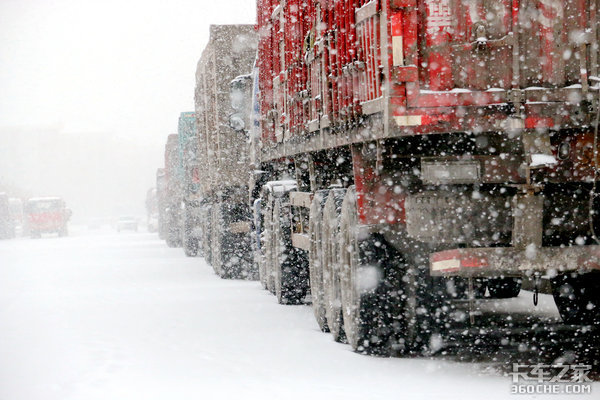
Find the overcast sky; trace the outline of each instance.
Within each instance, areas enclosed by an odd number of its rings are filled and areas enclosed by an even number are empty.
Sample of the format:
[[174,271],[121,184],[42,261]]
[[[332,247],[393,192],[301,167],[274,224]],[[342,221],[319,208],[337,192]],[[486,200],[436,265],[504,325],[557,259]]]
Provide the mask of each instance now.
[[[119,176],[121,185],[129,188],[132,196],[139,190],[142,203],[146,188],[152,185],[156,168],[162,163],[163,147],[167,134],[175,132],[179,112],[193,110],[194,75],[197,61],[207,41],[209,24],[255,23],[255,0],[97,0],[0,0],[0,182],[17,185],[29,193],[47,191],[72,193],[73,189],[59,185],[40,187],[40,182],[46,182],[44,170],[54,176],[68,174],[63,164],[54,166],[51,160],[60,155],[44,153],[47,143],[40,148],[39,135],[59,135],[63,143],[70,143],[70,137],[89,138],[93,148],[70,147],[62,151],[106,151],[99,159],[106,160],[103,173],[107,180],[98,185],[111,185],[111,178]],[[118,143],[122,152],[130,154],[126,174],[113,168],[109,149],[98,149],[97,136],[106,137],[106,143]],[[32,157],[15,157],[24,151],[23,146],[28,147],[43,165],[19,165],[19,159],[26,158],[32,164]],[[81,170],[89,167],[83,157],[74,168]],[[137,199],[130,198],[132,205]]]

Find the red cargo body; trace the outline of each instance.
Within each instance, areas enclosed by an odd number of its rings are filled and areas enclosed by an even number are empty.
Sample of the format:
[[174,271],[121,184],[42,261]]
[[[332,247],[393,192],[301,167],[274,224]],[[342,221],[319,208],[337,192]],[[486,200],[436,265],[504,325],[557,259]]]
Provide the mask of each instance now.
[[597,2],[588,0],[503,0],[499,1],[443,0],[388,0],[288,1],[258,0],[258,21],[261,38],[259,53],[260,85],[265,140],[284,141],[284,137],[309,134],[318,127],[340,126],[369,114],[385,112],[387,136],[472,130],[493,116],[495,125],[508,118],[488,105],[543,102],[548,106],[527,105],[520,120],[526,127],[567,127],[573,123],[567,113],[556,114],[556,103],[577,103],[582,99],[590,101],[589,75],[597,75],[598,49],[591,45],[597,41]]
[[[592,114],[581,111],[596,100],[588,76],[597,76],[597,1],[575,0],[472,1],[468,0],[390,0],[288,1],[258,0],[258,22],[260,34],[259,59],[263,146],[267,158],[285,157],[320,148],[329,148],[368,140],[436,133],[492,131],[518,129],[545,129],[562,130],[592,125]],[[352,133],[349,128],[362,124],[370,117],[378,122],[367,131]],[[590,141],[590,135],[582,135],[570,142],[583,148]],[[589,168],[578,180],[591,176]],[[316,135],[321,135],[323,139],[315,145]],[[281,142],[291,142],[295,146],[286,146]]]

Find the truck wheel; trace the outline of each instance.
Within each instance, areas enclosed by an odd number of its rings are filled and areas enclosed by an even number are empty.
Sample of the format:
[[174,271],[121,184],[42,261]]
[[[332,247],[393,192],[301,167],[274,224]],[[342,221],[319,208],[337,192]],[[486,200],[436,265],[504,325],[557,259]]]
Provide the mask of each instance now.
[[222,237],[220,222],[221,222],[219,206],[218,204],[213,206],[211,216],[211,238],[212,236],[211,245],[211,263],[214,271],[216,275],[221,276],[222,258],[221,250],[222,242]]
[[275,248],[275,242],[273,230],[273,199],[270,194],[267,203],[267,207],[265,207],[265,221],[263,241],[264,248],[263,267],[263,279],[265,283],[265,288],[270,292],[274,294],[275,292],[275,284],[273,280],[273,267]]
[[340,211],[345,192],[345,189],[332,189],[329,194],[324,207],[323,216],[323,281],[325,302],[327,323],[335,341],[342,342],[346,341],[342,311],[341,286],[340,278],[338,269],[339,259],[339,229]]
[[196,257],[198,254],[198,248],[199,246],[198,241],[196,238],[192,238],[186,235],[184,239],[184,251],[186,256],[189,257]]
[[189,211],[187,207],[185,208],[184,215],[183,245],[184,252],[187,257],[196,257],[198,254],[199,246],[199,242],[196,237],[190,236],[196,224],[196,219],[191,216]]
[[522,280],[519,278],[508,277],[504,278],[496,278],[488,279],[487,283],[487,287],[489,291],[491,298],[501,299],[506,298],[511,298],[516,297],[520,294]]
[[270,260],[270,248],[271,242],[270,238],[271,232],[272,211],[270,206],[270,202],[266,201],[262,204],[266,205],[263,212],[263,221],[262,232],[260,232],[260,237],[261,247],[258,261],[259,265],[259,279],[263,288],[268,290],[268,283],[267,266]]
[[339,265],[344,328],[348,342],[354,351],[367,354],[382,355],[389,355],[389,322],[386,317],[385,304],[393,289],[388,288],[385,281],[385,276],[391,274],[383,272],[388,258],[384,249],[384,244],[377,240],[371,235],[364,237],[358,234],[359,228],[356,201],[356,196],[353,186],[347,191],[342,205],[339,236]]
[[206,262],[210,265],[212,264],[212,253],[211,249],[212,245],[211,219],[211,211],[210,207],[206,207],[203,211],[202,218],[202,234],[203,238],[202,242],[204,257]]
[[251,279],[252,275],[250,255],[251,249],[248,235],[245,233],[233,233],[226,231],[221,236],[220,254],[221,260],[221,278],[226,279]]
[[563,321],[567,324],[573,324],[600,325],[600,273],[596,272],[582,274],[572,273],[561,274],[551,279],[553,295],[556,305]]
[[168,232],[166,242],[168,246],[169,247],[173,248],[177,247],[177,240],[175,236],[172,232]]
[[273,217],[274,244],[275,254],[273,267],[275,292],[277,299],[280,304],[302,304],[308,288],[306,265],[306,261],[302,254],[300,249],[295,248],[292,244],[291,235],[291,229],[290,210],[289,205],[283,203],[283,199],[276,199],[274,204]]
[[310,209],[309,220],[310,243],[309,260],[310,287],[313,311],[317,322],[322,332],[329,332],[329,328],[327,324],[323,282],[323,270],[322,266],[323,250],[322,242],[323,236],[323,209],[327,196],[326,190],[315,193]]

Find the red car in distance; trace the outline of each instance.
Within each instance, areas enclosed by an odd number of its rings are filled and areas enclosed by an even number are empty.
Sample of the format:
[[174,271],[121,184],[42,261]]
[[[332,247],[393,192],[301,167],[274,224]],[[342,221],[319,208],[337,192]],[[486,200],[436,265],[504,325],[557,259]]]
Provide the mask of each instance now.
[[72,212],[70,209],[66,208],[65,201],[59,197],[41,197],[37,198],[32,198],[28,200],[25,208],[27,228],[32,238],[40,238],[42,233],[58,233],[59,236],[68,236],[68,230],[67,224]]

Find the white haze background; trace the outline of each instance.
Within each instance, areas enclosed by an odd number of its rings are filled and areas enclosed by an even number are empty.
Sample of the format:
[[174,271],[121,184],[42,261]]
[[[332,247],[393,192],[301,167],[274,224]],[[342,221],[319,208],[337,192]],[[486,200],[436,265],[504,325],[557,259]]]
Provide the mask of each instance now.
[[154,184],[156,168],[163,165],[164,144],[168,134],[176,132],[179,111],[192,111],[196,63],[207,42],[210,24],[255,23],[255,0],[178,0],[169,2],[154,0],[85,1],[79,0],[0,0],[0,191],[9,190],[13,196],[63,195],[74,212],[74,219],[80,221],[90,217],[106,217],[126,213],[143,214],[145,191]]

